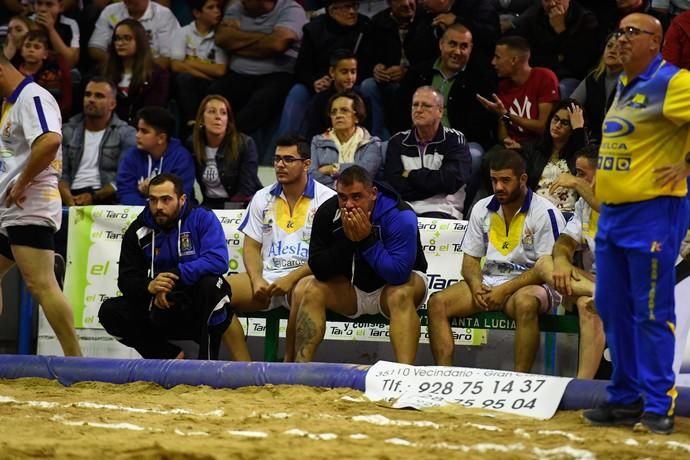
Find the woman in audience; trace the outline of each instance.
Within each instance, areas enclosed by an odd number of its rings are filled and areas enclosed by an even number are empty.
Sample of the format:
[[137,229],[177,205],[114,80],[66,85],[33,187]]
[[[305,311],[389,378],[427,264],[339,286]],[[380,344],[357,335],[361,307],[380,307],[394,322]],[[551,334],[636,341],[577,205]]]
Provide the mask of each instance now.
[[22,46],[24,40],[29,31],[34,29],[37,27],[35,23],[26,17],[18,15],[11,18],[8,24],[8,33],[2,46],[2,53],[7,59],[18,65],[18,61]]
[[[238,131],[230,104],[227,99],[219,95],[209,95],[204,98],[198,108],[192,136],[192,148],[197,170],[197,180],[200,185],[203,196],[203,205],[210,208],[222,209],[227,207],[239,207],[248,203],[256,191],[262,187],[257,175],[258,167],[258,156],[256,146],[252,138]],[[239,203],[234,206],[229,203]]]
[[310,174],[314,179],[331,188],[335,188],[335,182],[342,171],[353,164],[357,164],[368,170],[372,177],[376,177],[383,162],[383,144],[379,138],[371,135],[362,125],[366,117],[366,110],[364,102],[359,95],[351,91],[338,92],[330,98],[328,105],[328,115],[330,119],[331,128],[323,134],[315,136],[312,140],[311,149],[311,161]]
[[131,19],[123,19],[114,28],[111,42],[108,48],[108,57],[105,65],[104,76],[114,82],[118,88],[116,112],[119,117],[131,125],[136,126],[136,114],[139,109],[145,106],[159,106],[163,107],[167,104],[169,93],[169,73],[155,65],[146,32],[142,25],[138,21]]
[[528,176],[528,185],[532,190],[548,199],[563,212],[573,213],[577,196],[573,190],[560,188],[553,193],[549,191],[550,186],[562,173],[567,172],[575,175],[575,153],[587,144],[583,108],[578,102],[572,99],[566,99],[556,104],[547,121],[548,129],[537,142],[521,144],[509,138],[505,142],[506,148],[522,151],[527,162]]
[[612,103],[615,93],[617,80],[622,70],[622,64],[619,57],[617,39],[611,34],[607,40],[604,52],[597,67],[579,84],[570,97],[582,105],[588,118],[589,134],[592,142],[600,143],[602,135],[601,128],[605,116]]

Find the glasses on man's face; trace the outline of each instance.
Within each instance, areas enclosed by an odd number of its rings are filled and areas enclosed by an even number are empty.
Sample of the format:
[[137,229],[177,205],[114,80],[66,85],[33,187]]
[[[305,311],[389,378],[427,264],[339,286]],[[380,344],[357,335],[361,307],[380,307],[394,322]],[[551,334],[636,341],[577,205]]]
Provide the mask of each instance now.
[[554,115],[552,119],[552,122],[555,126],[555,124],[559,124],[564,128],[569,128],[571,125],[570,120],[568,119],[561,118],[556,115]]
[[330,110],[330,116],[336,116],[340,114],[342,115],[346,115],[354,113],[355,112],[351,109],[343,107],[339,108],[334,108]]
[[627,39],[631,39],[642,34],[654,35],[654,32],[649,31],[637,28],[633,26],[627,26],[614,30],[613,35],[616,39],[620,39],[624,35]]
[[129,35],[115,35],[114,37],[114,41],[117,42],[122,42],[127,43],[131,42],[134,38],[133,36]]
[[297,161],[304,161],[304,159],[290,156],[285,156],[275,155],[274,158],[274,164],[278,164],[282,161],[285,165],[290,165]]
[[358,11],[360,6],[360,2],[345,2],[341,3],[335,3],[331,8],[332,10],[337,11],[344,11],[351,10]]

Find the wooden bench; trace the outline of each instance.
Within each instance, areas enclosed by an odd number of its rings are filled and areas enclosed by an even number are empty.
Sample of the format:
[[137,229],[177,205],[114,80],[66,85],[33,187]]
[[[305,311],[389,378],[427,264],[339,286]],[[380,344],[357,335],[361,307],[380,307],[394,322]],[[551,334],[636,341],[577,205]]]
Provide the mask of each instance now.
[[[564,333],[579,334],[579,327],[578,316],[569,314],[563,315],[544,314],[539,316],[539,323],[540,331],[546,333],[545,354],[546,374],[555,374],[555,338],[554,333]],[[241,316],[253,318],[264,318],[266,322],[264,348],[264,361],[272,362],[276,361],[279,341],[280,319],[288,319],[289,311],[284,308],[278,308],[267,312],[240,313]],[[481,313],[465,318],[453,318],[450,326],[464,328],[500,330],[515,330],[515,321],[503,313],[498,311]],[[381,315],[364,315],[354,320],[331,312],[327,312],[327,321],[334,322],[350,322],[381,324],[388,324],[388,320]],[[421,314],[422,325],[427,325],[427,315]]]

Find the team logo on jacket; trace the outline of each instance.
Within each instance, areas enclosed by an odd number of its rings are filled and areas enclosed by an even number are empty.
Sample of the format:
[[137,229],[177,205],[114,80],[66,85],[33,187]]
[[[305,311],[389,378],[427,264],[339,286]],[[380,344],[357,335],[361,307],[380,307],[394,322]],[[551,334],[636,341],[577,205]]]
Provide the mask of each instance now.
[[190,232],[181,232],[180,235],[180,256],[191,255],[195,253],[192,241]]

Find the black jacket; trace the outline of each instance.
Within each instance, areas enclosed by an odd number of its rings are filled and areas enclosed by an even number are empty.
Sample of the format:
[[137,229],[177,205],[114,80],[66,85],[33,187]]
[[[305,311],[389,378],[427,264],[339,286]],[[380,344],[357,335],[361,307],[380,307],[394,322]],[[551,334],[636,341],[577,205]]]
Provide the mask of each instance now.
[[390,7],[373,16],[371,20],[372,26],[372,40],[375,44],[372,57],[374,65],[381,64],[388,67],[400,64],[403,49],[410,64],[415,56],[416,33],[420,19],[418,14],[409,25],[403,42],[400,41],[398,24],[390,15]]

